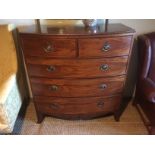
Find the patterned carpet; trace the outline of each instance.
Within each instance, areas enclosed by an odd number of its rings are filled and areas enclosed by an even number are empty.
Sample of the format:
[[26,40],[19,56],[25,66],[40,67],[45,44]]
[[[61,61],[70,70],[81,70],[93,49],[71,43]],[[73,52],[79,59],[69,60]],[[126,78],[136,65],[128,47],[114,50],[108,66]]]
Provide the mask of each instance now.
[[73,120],[75,121],[67,120],[63,120],[50,117],[45,117],[44,121],[40,124],[36,124],[36,116],[34,106],[32,102],[28,106],[25,117],[23,122],[23,118],[19,117],[16,123],[13,134],[30,135],[112,135],[136,135],[147,134],[147,131],[138,113],[135,108],[130,103],[128,106],[122,116],[120,120],[120,122],[115,122],[113,116],[104,117],[96,119],[90,120]]

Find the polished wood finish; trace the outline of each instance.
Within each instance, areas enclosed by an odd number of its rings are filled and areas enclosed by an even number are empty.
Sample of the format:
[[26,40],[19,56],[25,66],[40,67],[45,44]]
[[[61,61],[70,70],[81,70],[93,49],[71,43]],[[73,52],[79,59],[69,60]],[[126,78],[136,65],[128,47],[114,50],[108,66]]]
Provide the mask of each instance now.
[[37,107],[43,115],[46,114],[47,114],[60,117],[66,115],[73,115],[74,118],[79,117],[77,118],[81,118],[86,114],[91,114],[93,115],[98,113],[101,115],[111,112],[113,113],[114,111],[118,109],[120,102],[121,96],[119,95],[117,96],[109,97],[105,98],[101,97],[94,97],[86,98],[88,97],[80,98],[63,98],[47,97],[43,97],[39,96],[34,97],[34,101],[37,103]]
[[20,39],[27,70],[31,85],[32,92],[38,119],[38,123],[42,122],[44,116],[48,115],[61,118],[74,119],[87,119],[105,115],[106,114],[113,114],[116,121],[118,121],[120,117],[118,112],[122,98],[131,51],[132,47],[134,30],[120,24],[111,24],[104,27],[102,24],[92,28],[78,27],[55,27],[41,26],[39,31],[32,26],[28,27],[28,29],[19,30]]
[[[73,80],[67,79],[49,79],[35,78],[31,78],[32,91],[33,91],[35,96],[44,96],[63,97],[80,97],[104,96],[102,97],[115,94],[122,93],[123,88],[124,84],[124,77],[114,77],[116,78],[112,78],[88,79],[71,79]],[[55,86],[58,88],[54,89],[53,90],[53,86]]]
[[[79,55],[81,58],[84,57],[88,58],[89,57],[107,57],[122,56],[127,55],[129,54],[131,39],[133,38],[130,36],[128,37],[113,37],[89,39],[80,39],[79,44],[79,51],[80,49]],[[109,49],[108,47],[109,45]]]
[[79,36],[82,37],[90,37],[88,38],[95,37],[106,37],[110,35],[115,36],[126,36],[130,35],[132,36],[134,32],[136,31],[131,28],[122,24],[118,24],[108,24],[106,28],[106,25],[97,25],[96,27],[88,28],[87,28],[83,26],[64,26],[56,27],[49,25],[40,25],[40,28],[36,27],[36,25],[28,26],[21,26],[18,30],[21,36],[27,35],[31,36],[38,35],[51,35],[54,37],[64,37],[73,38],[71,37],[78,38]]
[[[80,78],[92,78],[101,77],[114,76],[119,75],[126,74],[126,70],[128,57],[126,56],[122,57],[120,57],[97,59],[63,59],[65,60],[57,59],[48,59],[30,58],[26,58],[27,65],[28,71],[30,76],[44,77],[53,78],[64,78],[68,77]],[[107,65],[108,68],[104,70],[104,67],[103,69],[101,68],[105,66],[103,65]],[[51,69],[50,71],[50,67],[54,67],[54,69]]]
[[30,56],[47,57],[55,57],[62,58],[67,57],[67,58],[71,57],[75,57],[76,55],[76,40],[74,39],[53,39],[52,37],[48,36],[35,36],[31,37],[27,36],[23,36],[25,37],[22,37],[22,43],[24,52],[25,51],[24,55],[26,56]]

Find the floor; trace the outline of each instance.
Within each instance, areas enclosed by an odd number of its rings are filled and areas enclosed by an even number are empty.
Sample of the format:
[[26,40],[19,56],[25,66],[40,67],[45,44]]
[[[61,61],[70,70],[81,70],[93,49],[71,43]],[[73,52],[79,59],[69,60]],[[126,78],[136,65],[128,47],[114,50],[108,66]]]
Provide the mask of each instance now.
[[13,134],[30,135],[146,135],[147,131],[136,109],[130,103],[121,117],[120,122],[115,122],[113,116],[104,117],[96,119],[90,120],[76,120],[70,121],[72,120],[66,120],[58,119],[50,117],[45,117],[44,121],[40,124],[36,124],[36,115],[34,107],[33,102],[31,102],[28,107],[24,121],[19,117],[16,123],[15,129]]

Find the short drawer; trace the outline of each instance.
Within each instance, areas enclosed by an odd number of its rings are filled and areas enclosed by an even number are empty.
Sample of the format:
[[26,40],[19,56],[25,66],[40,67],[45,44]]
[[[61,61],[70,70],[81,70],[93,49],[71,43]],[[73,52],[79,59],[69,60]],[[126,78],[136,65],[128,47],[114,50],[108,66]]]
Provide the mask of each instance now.
[[61,114],[58,116],[61,116],[63,114],[71,114],[75,115],[76,114],[90,114],[104,112],[113,112],[118,109],[119,106],[121,101],[121,96],[115,96],[107,98],[98,97],[84,98],[60,98],[48,97],[50,98],[41,97],[37,96],[39,97],[34,97],[34,101],[37,108],[40,112],[47,114]]
[[23,35],[21,36],[22,48],[25,56],[30,56],[47,57],[55,57],[62,58],[75,57],[76,55],[76,40],[74,39],[56,39],[52,37],[48,36],[43,36],[35,35],[30,37],[29,35]]
[[32,91],[34,96],[38,96],[36,95],[43,96],[63,97],[77,97],[96,96],[110,96],[115,94],[122,93],[124,84],[124,76],[122,77],[107,78],[91,79],[71,79],[73,80],[67,79],[51,79],[35,78],[31,78]]
[[44,77],[53,78],[76,77],[74,78],[92,78],[101,77],[114,76],[126,74],[126,69],[128,57],[124,56],[125,57],[108,58],[98,59],[66,59],[62,60],[58,59],[40,59],[30,58],[26,59],[27,66],[28,72],[30,76]]
[[79,39],[79,56],[82,57],[109,57],[118,56],[129,55],[129,53],[131,42],[132,36],[128,36],[126,37],[111,37],[99,38],[93,39],[95,38],[89,39]]

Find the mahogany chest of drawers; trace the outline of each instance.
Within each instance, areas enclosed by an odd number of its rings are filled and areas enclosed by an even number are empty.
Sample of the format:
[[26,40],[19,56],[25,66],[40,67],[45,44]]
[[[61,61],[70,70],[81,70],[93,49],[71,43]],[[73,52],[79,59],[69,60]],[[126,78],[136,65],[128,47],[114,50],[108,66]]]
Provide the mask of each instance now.
[[39,124],[46,115],[67,119],[87,119],[105,115],[106,114],[114,114],[115,119],[118,120],[120,116],[117,115],[120,105],[126,79],[127,71],[131,53],[133,41],[134,30],[121,24],[109,24],[107,28],[102,25],[91,29],[87,29],[83,27],[69,27],[57,28],[45,26],[41,27],[41,31],[39,31],[33,26],[27,28],[23,30],[19,30],[20,43],[24,58],[33,96],[33,99],[35,106]]

